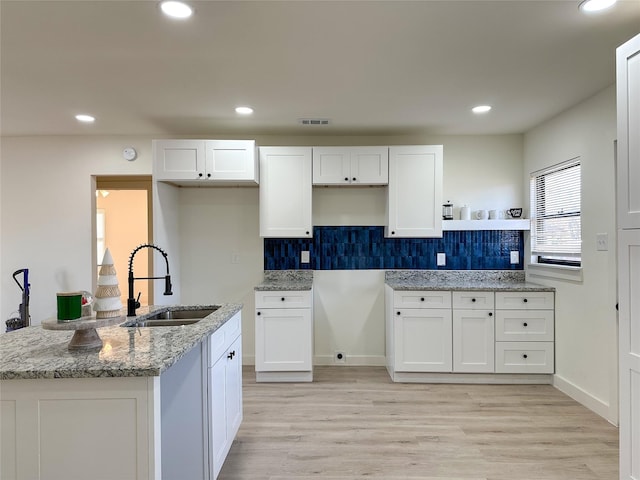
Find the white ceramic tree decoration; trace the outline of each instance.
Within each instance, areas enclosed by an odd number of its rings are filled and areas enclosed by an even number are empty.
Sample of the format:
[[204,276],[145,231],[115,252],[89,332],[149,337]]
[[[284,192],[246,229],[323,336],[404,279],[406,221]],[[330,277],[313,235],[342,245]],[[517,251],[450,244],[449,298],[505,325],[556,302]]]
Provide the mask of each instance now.
[[106,248],[99,272],[98,279],[98,284],[94,300],[94,306],[93,308],[96,312],[96,318],[100,319],[116,317],[120,315],[120,311],[122,307],[121,294],[112,256],[108,248]]

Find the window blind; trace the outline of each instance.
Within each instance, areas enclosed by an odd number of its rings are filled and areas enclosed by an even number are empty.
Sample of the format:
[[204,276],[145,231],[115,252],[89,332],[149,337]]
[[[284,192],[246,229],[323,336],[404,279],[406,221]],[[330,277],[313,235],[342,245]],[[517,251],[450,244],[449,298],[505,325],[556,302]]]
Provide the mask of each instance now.
[[531,174],[532,226],[532,251],[534,255],[559,258],[580,259],[581,253],[581,168],[579,159],[575,159],[568,162]]

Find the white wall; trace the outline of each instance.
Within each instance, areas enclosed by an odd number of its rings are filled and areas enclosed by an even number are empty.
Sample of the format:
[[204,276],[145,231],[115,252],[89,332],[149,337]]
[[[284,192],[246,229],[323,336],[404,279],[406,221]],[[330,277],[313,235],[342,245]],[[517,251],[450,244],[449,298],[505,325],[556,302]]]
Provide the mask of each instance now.
[[[151,174],[151,137],[8,137],[2,139],[1,228],[1,319],[5,320],[20,302],[20,293],[10,274],[18,268],[29,267],[32,285],[31,312],[35,325],[55,313],[55,293],[62,290],[92,289],[92,222],[95,200],[91,187],[91,175],[115,175]],[[154,187],[154,231],[170,232],[166,237],[155,236],[154,241],[168,251],[175,296],[156,298],[156,303],[201,303],[235,301],[243,302],[245,361],[253,362],[253,286],[262,279],[263,259],[263,242],[258,236],[258,188],[182,189],[157,183]],[[458,207],[465,201],[474,208],[506,208],[521,205],[524,197],[522,182],[522,135],[438,137],[414,135],[386,137],[254,137],[259,145],[369,145],[444,144],[444,196]],[[340,272],[316,272],[315,302],[316,358],[317,362],[329,362],[336,348],[345,351],[349,363],[382,364],[384,349],[383,275],[381,271],[344,271]],[[314,223],[321,225],[384,225],[386,188],[331,188],[314,188]],[[140,154],[136,162],[126,162],[121,155],[122,148],[132,145]],[[231,262],[232,254],[239,254],[237,265]],[[163,271],[165,265],[156,262],[157,272]]]
[[[528,279],[556,287],[556,368],[555,385],[614,423],[617,423],[617,320],[615,305],[617,301],[616,280],[616,251],[614,140],[616,136],[616,117],[615,90],[613,86],[539,126],[526,134],[524,145],[525,190],[528,205],[528,173],[580,156],[582,164],[582,280],[561,280],[545,278],[528,271]],[[609,233],[609,251],[596,251],[596,233]]]
[[[31,291],[30,310],[33,324],[39,324],[43,320],[56,314],[56,291],[93,290],[92,227],[95,209],[95,196],[92,189],[92,176],[111,174],[134,175],[151,173],[151,142],[146,139],[127,137],[3,137],[1,147],[1,212],[0,219],[2,235],[0,281],[1,291],[0,332],[5,330],[4,322],[20,303],[22,294],[10,275],[19,268],[29,268]],[[139,151],[139,158],[134,162],[128,162],[121,157],[122,148],[133,144]]]

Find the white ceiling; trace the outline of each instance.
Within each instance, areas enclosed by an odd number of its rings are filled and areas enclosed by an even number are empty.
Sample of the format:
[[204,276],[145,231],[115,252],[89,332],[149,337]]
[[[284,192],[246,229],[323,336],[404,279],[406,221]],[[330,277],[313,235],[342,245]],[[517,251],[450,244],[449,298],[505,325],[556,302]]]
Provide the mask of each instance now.
[[[578,11],[578,0],[455,1],[191,1],[196,14],[185,22],[162,17],[155,0],[59,1],[1,0],[0,135],[130,134],[171,135],[246,134],[386,134],[423,132],[429,134],[488,134],[521,133],[615,82],[615,47],[640,32],[640,0],[623,0],[606,12],[588,16]],[[329,118],[332,125],[325,127],[302,127],[296,121],[304,117]],[[470,113],[470,108],[478,104],[493,104],[493,111],[480,117]],[[94,125],[81,125],[72,117],[81,112],[98,117]],[[233,111],[236,105],[251,105],[255,110],[253,117],[240,117]]]

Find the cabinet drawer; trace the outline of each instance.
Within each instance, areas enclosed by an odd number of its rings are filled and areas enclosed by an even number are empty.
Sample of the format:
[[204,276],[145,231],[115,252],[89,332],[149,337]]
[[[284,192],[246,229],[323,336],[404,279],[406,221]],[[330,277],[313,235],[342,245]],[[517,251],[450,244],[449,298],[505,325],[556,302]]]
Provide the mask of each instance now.
[[411,308],[451,308],[451,291],[394,291],[394,309]]
[[453,291],[453,309],[481,309],[485,310],[494,308],[494,293],[487,291]]
[[209,351],[208,366],[211,367],[220,357],[240,334],[241,328],[241,316],[239,311],[230,319],[209,337]]
[[255,308],[311,308],[312,302],[312,295],[310,290],[303,291],[257,291],[255,294]]
[[554,307],[554,292],[543,292],[530,291],[526,292],[495,292],[495,309],[525,310],[546,309],[552,310]]
[[554,341],[554,310],[496,310],[496,341]]
[[554,342],[496,342],[496,358],[495,365],[497,373],[539,373],[550,374],[554,372]]

